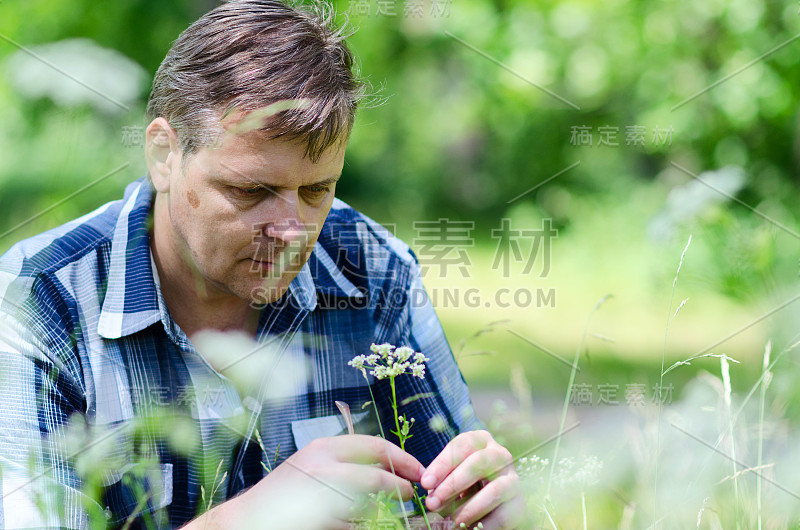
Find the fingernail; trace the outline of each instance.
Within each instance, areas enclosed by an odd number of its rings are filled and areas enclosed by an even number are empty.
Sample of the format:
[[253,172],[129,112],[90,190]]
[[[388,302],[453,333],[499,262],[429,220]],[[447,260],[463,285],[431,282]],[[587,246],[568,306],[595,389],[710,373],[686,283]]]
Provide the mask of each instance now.
[[431,473],[426,473],[421,479],[421,484],[424,489],[430,490],[436,483],[436,477]]
[[441,506],[441,503],[438,498],[434,497],[428,497],[426,502],[427,506],[430,510],[434,511],[438,510]]

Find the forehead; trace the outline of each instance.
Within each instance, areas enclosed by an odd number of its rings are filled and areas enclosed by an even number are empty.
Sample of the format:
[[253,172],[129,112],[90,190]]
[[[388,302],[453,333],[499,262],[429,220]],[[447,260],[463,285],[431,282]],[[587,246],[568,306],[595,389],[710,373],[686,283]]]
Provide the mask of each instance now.
[[341,173],[344,161],[345,147],[344,141],[327,149],[317,161],[312,161],[306,154],[307,145],[304,139],[295,139],[273,138],[270,133],[259,131],[249,131],[241,133],[225,133],[219,145],[203,147],[193,156],[189,164],[199,166],[200,170],[233,179],[249,180],[272,185],[302,185],[338,176]]

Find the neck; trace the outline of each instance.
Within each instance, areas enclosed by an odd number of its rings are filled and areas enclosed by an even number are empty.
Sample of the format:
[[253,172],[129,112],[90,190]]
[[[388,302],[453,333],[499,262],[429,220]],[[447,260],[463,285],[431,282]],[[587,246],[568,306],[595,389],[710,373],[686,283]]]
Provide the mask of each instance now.
[[[204,279],[200,273],[181,257],[182,250],[174,247],[174,239],[164,232],[154,228],[151,233],[150,246],[158,273],[162,293],[166,304],[172,318],[189,337],[204,329],[211,329],[223,331],[240,330],[255,334],[258,324],[258,311],[254,309],[244,300],[231,294],[222,292]],[[161,196],[157,195],[155,199],[153,227],[171,226],[168,221],[165,201],[160,201]]]

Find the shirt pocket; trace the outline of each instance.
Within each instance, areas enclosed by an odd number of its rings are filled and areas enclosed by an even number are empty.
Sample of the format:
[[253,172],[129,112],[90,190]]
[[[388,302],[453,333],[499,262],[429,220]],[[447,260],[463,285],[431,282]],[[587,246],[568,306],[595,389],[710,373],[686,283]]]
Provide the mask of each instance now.
[[109,473],[106,477],[103,498],[107,521],[111,527],[122,526],[129,517],[133,517],[133,523],[129,528],[169,528],[167,507],[171,505],[173,497],[173,463],[140,463],[127,466],[120,471]]
[[[297,451],[301,449],[317,438],[336,436],[347,433],[347,428],[341,414],[301,420],[291,422],[291,429]],[[372,417],[369,412],[353,413],[352,417],[355,427],[356,433],[371,433],[372,429],[370,424]]]

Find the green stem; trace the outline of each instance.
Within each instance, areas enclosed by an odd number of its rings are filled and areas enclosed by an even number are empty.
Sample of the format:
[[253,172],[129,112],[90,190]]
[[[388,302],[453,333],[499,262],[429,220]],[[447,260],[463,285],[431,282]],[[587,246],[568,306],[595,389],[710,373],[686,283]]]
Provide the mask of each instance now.
[[396,392],[394,377],[393,376],[389,378],[390,380],[390,384],[392,392],[392,404],[396,428],[396,432],[399,439],[401,449],[405,451],[404,446],[405,440],[401,433],[399,422],[399,418],[397,405]]
[[[385,440],[387,439],[380,419],[380,415],[374,393],[368,379],[367,380],[367,385],[375,412],[378,426],[381,437]],[[410,527],[404,504],[401,501],[400,505],[402,516],[407,528],[411,528]],[[392,474],[395,474],[394,466],[390,458],[389,463]],[[396,491],[399,499],[400,495],[399,486],[396,486]]]
[[583,530],[587,530],[588,526],[587,525],[587,515],[586,510],[585,493],[582,489],[581,494],[582,511],[583,517]]
[[416,483],[413,485],[414,489],[413,500],[416,504],[422,516],[426,526],[427,530],[432,530],[432,529],[428,520],[426,510],[424,505],[417,491]]
[[[406,436],[402,434],[400,427],[398,410],[397,405],[396,390],[394,376],[389,377],[392,394],[392,405],[397,434],[400,444],[401,450],[405,451],[404,443],[405,445]],[[432,530],[426,514],[426,510],[418,493],[415,483],[413,486],[413,501],[417,506],[424,520],[427,530]]]

